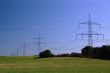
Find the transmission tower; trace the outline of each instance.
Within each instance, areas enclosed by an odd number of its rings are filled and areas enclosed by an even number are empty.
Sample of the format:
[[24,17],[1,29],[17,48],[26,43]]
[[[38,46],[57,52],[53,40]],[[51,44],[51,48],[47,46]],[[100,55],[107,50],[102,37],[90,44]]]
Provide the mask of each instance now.
[[42,43],[41,40],[45,38],[42,38],[39,34],[38,38],[34,38],[38,40],[39,41],[35,42],[35,46],[37,43],[38,47],[37,51],[38,49],[38,55],[39,55],[42,49],[41,46],[42,44],[46,44],[47,43]]
[[23,45],[23,55],[24,57],[26,52],[25,51],[27,50],[25,50],[27,46],[27,44],[24,40]]
[[81,24],[87,24],[88,26],[88,33],[84,33],[76,34],[76,40],[78,35],[82,36],[82,40],[83,38],[83,36],[86,35],[88,36],[88,46],[93,46],[93,35],[96,35],[98,40],[99,36],[103,36],[103,41],[104,39],[104,34],[97,33],[93,33],[92,26],[95,25],[99,25],[100,29],[101,28],[101,24],[100,24],[96,22],[92,22],[91,20],[91,16],[89,12],[88,21],[86,22],[79,23],[79,27]]
[[16,49],[17,55],[18,57],[18,48]]

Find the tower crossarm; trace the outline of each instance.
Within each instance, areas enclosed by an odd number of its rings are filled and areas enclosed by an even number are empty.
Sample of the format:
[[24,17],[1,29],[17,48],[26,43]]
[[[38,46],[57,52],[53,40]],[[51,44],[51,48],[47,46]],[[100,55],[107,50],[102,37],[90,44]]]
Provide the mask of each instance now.
[[91,22],[92,25],[98,25],[100,28],[101,30],[101,24],[96,22]]
[[90,33],[79,33],[81,34],[76,34],[76,41],[78,37],[78,36],[82,36],[82,40],[84,36],[87,35],[96,35],[98,40],[99,36],[102,36],[104,41],[104,34],[96,33],[88,34]]
[[[92,22],[91,20],[91,24],[94,25],[98,25],[101,30],[101,24],[96,22]],[[82,24],[87,24],[88,26],[89,22],[87,21],[85,22],[83,22],[79,23],[79,29]]]

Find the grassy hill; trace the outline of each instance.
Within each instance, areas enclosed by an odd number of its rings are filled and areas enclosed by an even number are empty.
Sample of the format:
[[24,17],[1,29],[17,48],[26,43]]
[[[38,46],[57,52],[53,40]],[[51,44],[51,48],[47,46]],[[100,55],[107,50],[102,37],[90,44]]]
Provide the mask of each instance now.
[[67,57],[63,57],[47,58],[41,58],[43,59],[36,58],[36,59],[33,57],[0,57],[0,73],[110,73],[110,61],[108,60],[103,60],[93,59],[81,58]]

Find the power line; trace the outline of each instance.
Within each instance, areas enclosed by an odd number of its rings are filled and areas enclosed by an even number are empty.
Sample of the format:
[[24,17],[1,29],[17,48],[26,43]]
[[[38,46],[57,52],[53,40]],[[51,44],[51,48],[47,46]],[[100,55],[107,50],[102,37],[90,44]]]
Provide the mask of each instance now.
[[[60,42],[60,45],[56,45],[53,49],[52,47],[49,49],[54,50],[65,50],[66,48],[66,50],[70,47],[72,47],[76,45],[71,45],[75,42],[72,41],[76,41],[78,40],[72,40],[70,41],[64,43],[66,44],[61,44]],[[79,44],[81,47],[80,43],[83,41],[79,42],[78,41],[77,45]],[[77,43],[75,43],[75,44],[76,44]],[[48,47],[49,47],[49,46],[48,45]]]
[[66,40],[69,36],[67,35],[69,35],[73,32],[69,33],[63,36],[60,36],[59,38],[52,41],[48,41],[50,45],[51,42],[51,44],[54,43],[52,44],[59,42],[59,40],[62,41],[60,40],[64,40],[64,37]]

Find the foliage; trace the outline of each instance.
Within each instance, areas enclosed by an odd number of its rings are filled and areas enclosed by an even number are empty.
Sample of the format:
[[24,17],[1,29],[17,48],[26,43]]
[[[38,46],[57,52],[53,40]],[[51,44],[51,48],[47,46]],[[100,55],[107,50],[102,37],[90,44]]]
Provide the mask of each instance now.
[[82,56],[87,57],[92,57],[93,55],[93,47],[89,46],[84,47],[81,51],[82,51]]
[[101,47],[94,47],[86,46],[86,47],[82,49],[82,56],[85,57],[95,58],[104,59],[110,59],[110,46],[108,45],[104,45]]
[[79,53],[72,52],[70,55],[70,57],[81,57],[81,54]]
[[81,57],[81,54],[80,53],[72,52],[71,54],[66,53],[64,54],[60,54],[54,56],[58,57]]
[[59,54],[55,56],[57,57],[69,57],[69,56],[68,52],[67,54]]
[[50,50],[46,50],[44,51],[39,54],[39,58],[43,58],[52,57],[54,55],[50,53],[52,52]]

